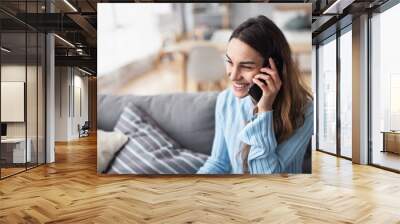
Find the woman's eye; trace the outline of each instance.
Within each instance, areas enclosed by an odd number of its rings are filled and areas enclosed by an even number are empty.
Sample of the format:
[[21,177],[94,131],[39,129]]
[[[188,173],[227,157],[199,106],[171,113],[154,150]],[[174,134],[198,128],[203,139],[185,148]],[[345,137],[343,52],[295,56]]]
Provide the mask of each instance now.
[[232,64],[232,62],[228,60],[226,60],[227,63]]

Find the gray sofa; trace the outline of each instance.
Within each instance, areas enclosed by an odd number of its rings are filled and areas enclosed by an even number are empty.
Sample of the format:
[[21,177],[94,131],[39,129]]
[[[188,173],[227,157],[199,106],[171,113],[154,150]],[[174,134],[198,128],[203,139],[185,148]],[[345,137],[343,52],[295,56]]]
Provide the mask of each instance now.
[[214,133],[214,113],[216,100],[218,92],[206,92],[204,93],[185,93],[169,94],[149,96],[123,95],[125,96],[101,95],[98,96],[98,128],[107,131],[112,131],[122,112],[124,107],[133,102],[137,107],[152,117],[165,132],[184,147],[193,151],[210,155]]
[[[130,103],[134,104],[153,118],[166,133],[184,147],[190,150],[210,155],[211,151],[214,134],[215,114],[215,105],[218,93],[216,92],[204,92],[200,93],[184,93],[168,94],[149,96],[123,95],[125,96],[101,95],[98,96],[98,128],[107,131],[112,131],[122,112],[124,107]],[[303,165],[303,173],[311,173],[311,143],[306,153]]]

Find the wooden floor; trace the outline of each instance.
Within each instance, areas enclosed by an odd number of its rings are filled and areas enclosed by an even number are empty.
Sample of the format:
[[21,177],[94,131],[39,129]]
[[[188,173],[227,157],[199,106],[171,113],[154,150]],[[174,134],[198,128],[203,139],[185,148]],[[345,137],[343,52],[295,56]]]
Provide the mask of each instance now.
[[398,170],[400,170],[400,155],[398,154],[393,153],[389,152],[382,152],[378,150],[375,150],[373,153],[373,158],[372,156],[373,163],[379,165],[393,169]]
[[5,177],[15,174],[19,172],[25,171],[26,170],[24,166],[23,168],[17,167],[19,168],[1,168],[1,176],[2,178]]
[[18,164],[18,167],[2,167],[1,170],[1,175],[0,177],[3,178],[25,171],[27,169],[31,169],[37,166],[37,164],[35,163],[27,163],[27,167],[25,167],[25,164]]
[[[153,95],[162,94],[179,93],[183,92],[182,75],[182,64],[181,58],[177,57],[172,61],[167,60],[159,64],[149,71],[134,78],[127,82],[123,85],[116,88],[111,87],[107,87],[109,94],[120,95],[132,94],[137,95]],[[229,82],[227,76],[225,82],[221,82],[221,89],[219,89],[210,85],[208,86],[204,82],[204,91],[219,91],[226,88]],[[186,92],[197,92],[196,86],[196,82],[192,80],[188,79],[187,82],[187,88]]]
[[181,61],[178,57],[176,60],[168,61],[161,63],[153,69],[146,73],[134,78],[126,83],[122,86],[113,90],[112,93],[118,95],[134,94],[137,95],[146,95],[165,94],[172,93],[183,92],[182,87],[181,75],[182,69]]
[[352,165],[350,161],[341,159],[318,152],[313,153],[313,175],[273,176],[234,176],[206,177],[202,176],[180,177],[167,176],[161,177],[111,176],[98,176],[96,172],[96,140],[94,136],[65,144],[56,144],[56,163],[42,166],[0,181],[0,223],[168,223],[291,223],[400,223],[400,175],[369,166]]

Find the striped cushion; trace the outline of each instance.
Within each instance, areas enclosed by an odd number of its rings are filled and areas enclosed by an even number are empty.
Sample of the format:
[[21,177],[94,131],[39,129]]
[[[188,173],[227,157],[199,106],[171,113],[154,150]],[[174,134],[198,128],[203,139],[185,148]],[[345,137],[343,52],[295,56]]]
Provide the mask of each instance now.
[[164,133],[150,117],[132,104],[125,107],[114,129],[123,133],[129,137],[127,144],[117,153],[108,172],[110,174],[189,174],[196,173],[206,160],[208,156],[204,154],[193,152],[183,148],[174,140]]

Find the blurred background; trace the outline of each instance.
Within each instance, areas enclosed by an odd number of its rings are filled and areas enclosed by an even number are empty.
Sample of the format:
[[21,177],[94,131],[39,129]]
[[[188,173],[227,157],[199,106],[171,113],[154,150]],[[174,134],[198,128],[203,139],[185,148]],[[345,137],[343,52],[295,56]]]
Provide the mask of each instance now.
[[298,64],[307,83],[311,83],[311,3],[286,4],[244,3],[189,3],[185,4],[171,3],[148,4],[100,3],[98,7],[98,58],[97,62],[98,74],[98,93],[122,95],[126,94],[149,95],[177,92],[191,92],[217,90],[222,90],[230,84],[228,78],[225,74],[225,66],[223,57],[228,41],[233,29],[248,18],[262,14],[273,20],[283,31],[291,47],[294,59]]

